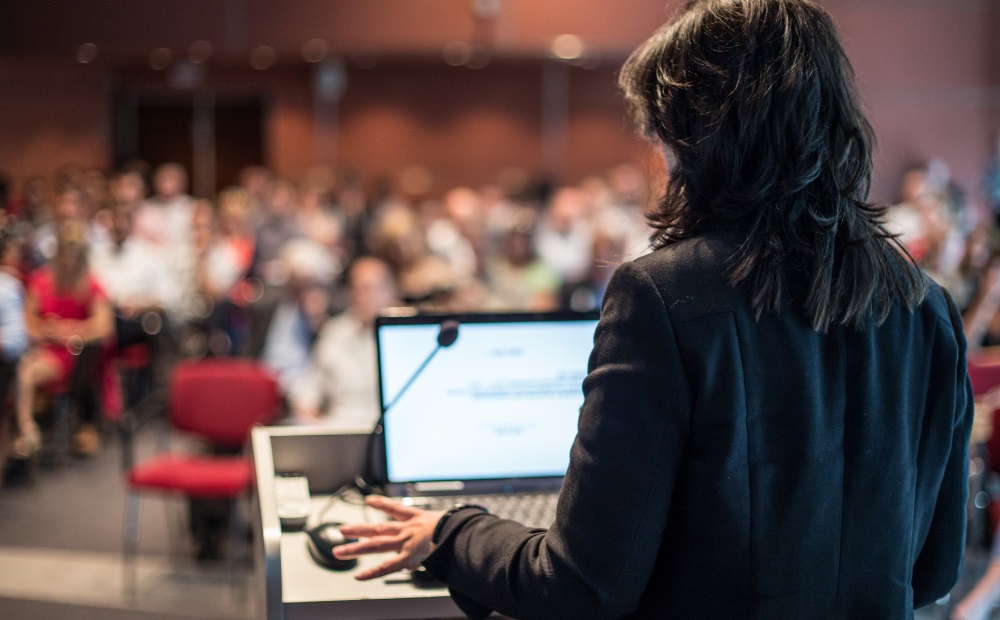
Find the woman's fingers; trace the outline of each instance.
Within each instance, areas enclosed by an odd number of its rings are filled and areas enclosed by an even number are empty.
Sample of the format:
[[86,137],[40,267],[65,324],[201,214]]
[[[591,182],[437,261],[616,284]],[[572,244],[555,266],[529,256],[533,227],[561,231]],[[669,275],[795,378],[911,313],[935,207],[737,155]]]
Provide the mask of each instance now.
[[405,521],[422,512],[420,509],[404,505],[396,500],[376,495],[370,495],[365,498],[367,505],[383,512],[400,521]]
[[399,554],[375,568],[357,574],[354,578],[360,581],[374,579],[409,567],[409,562],[410,558],[409,554]]
[[366,501],[367,505],[385,513],[398,521],[378,524],[344,525],[340,527],[341,533],[348,537],[366,538],[366,540],[337,547],[334,551],[335,556],[343,559],[352,558],[366,554],[396,551],[397,555],[375,568],[364,571],[356,575],[357,580],[368,580],[383,576],[403,569],[417,566],[429,552],[431,531],[442,513],[430,513],[417,508],[406,506],[394,500],[378,496],[367,496]]
[[350,538],[367,537],[389,535],[394,535],[399,533],[404,525],[400,522],[389,522],[373,524],[359,524],[343,525],[339,526],[341,533],[346,537]]
[[359,542],[342,545],[335,547],[334,552],[335,557],[342,559],[347,559],[367,554],[378,553],[401,550],[403,545],[406,540],[406,536],[378,536]]

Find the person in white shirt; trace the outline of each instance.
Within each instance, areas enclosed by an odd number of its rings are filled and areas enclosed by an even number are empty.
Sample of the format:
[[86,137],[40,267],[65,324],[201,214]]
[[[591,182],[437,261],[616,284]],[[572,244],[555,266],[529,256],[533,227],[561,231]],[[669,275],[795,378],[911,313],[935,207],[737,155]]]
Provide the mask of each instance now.
[[427,229],[426,236],[427,246],[431,251],[447,260],[454,274],[461,279],[467,279],[475,276],[479,268],[479,260],[476,250],[476,240],[482,245],[484,223],[482,201],[478,193],[469,188],[459,187],[448,192],[444,199],[445,215],[431,222]]
[[291,388],[289,397],[294,415],[300,422],[326,424],[339,427],[368,427],[374,424],[380,414],[377,390],[376,347],[373,325],[379,309],[397,304],[396,286],[389,266],[377,258],[365,257],[355,260],[348,274],[351,301],[348,309],[327,321],[320,331],[309,370]]
[[115,309],[116,317],[116,331],[120,347],[147,341],[141,323],[142,317],[148,312],[160,313],[174,303],[175,292],[172,287],[171,275],[167,267],[166,252],[160,247],[133,234],[133,211],[126,205],[117,205],[112,212],[112,243],[107,246],[94,248],[91,254],[91,273],[101,286]]
[[[0,403],[10,394],[17,365],[21,356],[29,345],[24,314],[25,292],[18,274],[18,267],[20,263],[21,241],[5,230],[0,232]],[[10,447],[12,425],[15,415],[10,407],[0,408],[0,461],[6,456]]]
[[175,163],[167,163],[158,167],[154,174],[153,184],[155,195],[148,199],[138,210],[135,215],[135,234],[140,237],[156,244],[173,249],[185,247],[190,244],[193,213],[193,198],[185,193],[187,188],[187,175],[183,167]]
[[189,245],[168,252],[167,269],[170,275],[171,303],[164,308],[169,332],[178,334],[180,347],[185,355],[199,356],[210,350],[216,355],[226,356],[232,354],[234,342],[229,330],[232,307],[231,299],[246,270],[245,257],[231,244],[218,234],[215,210],[209,200],[194,200]]
[[107,247],[92,252],[91,265],[92,272],[114,305],[121,310],[135,311],[153,307],[159,309],[168,304],[170,292],[166,262],[166,252],[142,238],[132,234],[133,216],[132,211],[126,207],[116,207],[112,214],[112,243]]
[[[71,221],[84,221],[83,214],[82,194],[77,188],[70,186],[60,192],[55,206],[53,219],[35,230],[30,237],[28,258],[31,267],[35,268],[48,264],[55,254],[57,245],[57,237],[60,227]],[[88,224],[87,229],[87,241],[92,248],[101,245],[103,235],[98,227]]]
[[[21,249],[20,241],[5,231],[0,231],[0,365],[16,363],[29,345],[24,316],[24,288],[18,276],[18,267]],[[0,389],[0,394],[6,394],[7,385],[2,385]],[[9,376],[1,375],[4,379],[9,380]]]
[[281,275],[283,280],[280,296],[268,325],[260,360],[276,374],[279,386],[286,394],[291,387],[309,368],[313,347],[320,328],[328,316],[331,289],[342,267],[324,247],[310,240],[300,238],[287,242],[277,258],[272,261],[272,275]]
[[557,271],[566,283],[582,282],[588,275],[591,264],[593,236],[587,216],[586,194],[575,188],[565,188],[558,191],[552,199],[550,207],[545,213],[535,237],[535,244],[539,256],[544,262]]

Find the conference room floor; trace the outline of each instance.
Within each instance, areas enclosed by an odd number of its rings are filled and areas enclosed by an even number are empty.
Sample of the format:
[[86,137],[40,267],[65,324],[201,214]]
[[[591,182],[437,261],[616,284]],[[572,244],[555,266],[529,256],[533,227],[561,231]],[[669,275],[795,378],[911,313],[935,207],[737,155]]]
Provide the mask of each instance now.
[[[121,449],[116,439],[108,434],[104,452],[92,458],[74,460],[58,468],[36,465],[29,479],[0,488],[0,594],[0,618],[82,620],[175,620],[195,618],[233,620],[253,617],[253,592],[239,600],[241,592],[231,588],[225,563],[195,563],[191,558],[190,541],[186,533],[186,503],[179,499],[167,499],[150,495],[144,496],[138,572],[138,595],[133,605],[123,597],[121,544],[125,496],[121,475]],[[156,453],[165,436],[163,423],[153,420],[136,434],[136,458],[144,458]]]
[[[24,620],[177,620],[185,619],[236,620],[254,617],[254,591],[242,598],[230,587],[225,564],[198,564],[190,560],[190,542],[185,530],[186,503],[149,496],[144,500],[140,548],[139,593],[134,605],[122,597],[121,536],[124,512],[124,486],[121,481],[121,449],[114,437],[109,437],[104,452],[93,458],[77,459],[59,468],[37,466],[28,482],[0,488],[0,596],[0,617]],[[140,459],[156,453],[165,438],[164,424],[156,419],[137,432],[136,454]],[[984,571],[988,558],[984,551],[969,550],[962,578],[953,592],[952,601],[958,600]],[[917,620],[946,620],[950,605],[936,605],[917,611]],[[1000,610],[992,616],[1000,620]]]

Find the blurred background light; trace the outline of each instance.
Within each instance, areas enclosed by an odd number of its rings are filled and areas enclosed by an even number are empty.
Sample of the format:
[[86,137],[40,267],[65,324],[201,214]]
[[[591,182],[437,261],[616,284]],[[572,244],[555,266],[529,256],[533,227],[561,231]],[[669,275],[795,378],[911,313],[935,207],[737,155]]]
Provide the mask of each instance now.
[[256,47],[251,53],[250,58],[250,63],[251,67],[257,70],[265,70],[273,66],[276,60],[276,52],[274,48],[266,45]]
[[98,49],[96,44],[92,43],[83,43],[76,48],[76,61],[82,64],[88,64],[94,61],[96,57]]
[[502,0],[473,0],[473,12],[476,18],[481,19],[495,19],[500,15],[502,8]]
[[470,56],[466,64],[466,66],[472,69],[481,69],[487,66],[491,60],[491,55],[489,50],[485,45],[477,44],[473,44],[470,51]]
[[352,55],[353,64],[359,68],[364,69],[370,69],[374,68],[379,64],[381,55],[379,49],[373,45],[367,44],[358,47]]
[[205,63],[210,59],[213,52],[213,47],[208,41],[200,40],[200,41],[193,42],[189,48],[188,57],[191,62],[197,64]]
[[428,193],[431,188],[433,181],[432,173],[425,167],[421,166],[411,166],[402,171],[399,178],[400,189],[406,194],[412,196],[422,196]]
[[164,70],[169,67],[173,60],[173,51],[168,48],[162,47],[153,50],[149,56],[149,65],[153,70],[160,71]]
[[583,42],[578,36],[570,34],[563,34],[554,38],[551,45],[551,52],[555,57],[566,60],[579,58],[583,53],[585,48]]
[[322,61],[326,56],[328,52],[327,44],[323,39],[317,38],[306,41],[303,45],[301,51],[302,56],[305,61],[311,63],[316,63]]
[[443,48],[442,56],[446,64],[453,66],[460,66],[464,65],[468,62],[471,55],[471,46],[465,41],[456,40],[449,43]]

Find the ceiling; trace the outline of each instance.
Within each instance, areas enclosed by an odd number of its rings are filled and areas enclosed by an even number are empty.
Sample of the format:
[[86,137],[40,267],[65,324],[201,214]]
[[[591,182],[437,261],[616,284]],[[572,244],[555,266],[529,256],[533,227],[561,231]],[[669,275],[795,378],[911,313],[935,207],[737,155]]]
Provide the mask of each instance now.
[[456,41],[481,45],[495,56],[541,56],[549,54],[554,37],[567,34],[576,35],[584,45],[584,55],[598,58],[623,57],[674,13],[679,0],[628,0],[628,10],[623,12],[621,3],[600,0],[99,0],[36,0],[6,3],[0,27],[0,52],[73,58],[81,44],[93,44],[94,62],[145,61],[156,48],[169,48],[176,59],[190,55],[192,43],[207,41],[213,61],[243,61],[259,46],[271,47],[279,62],[303,61],[303,45],[312,40],[313,49],[343,57],[376,53],[390,55],[440,55],[445,46]]

